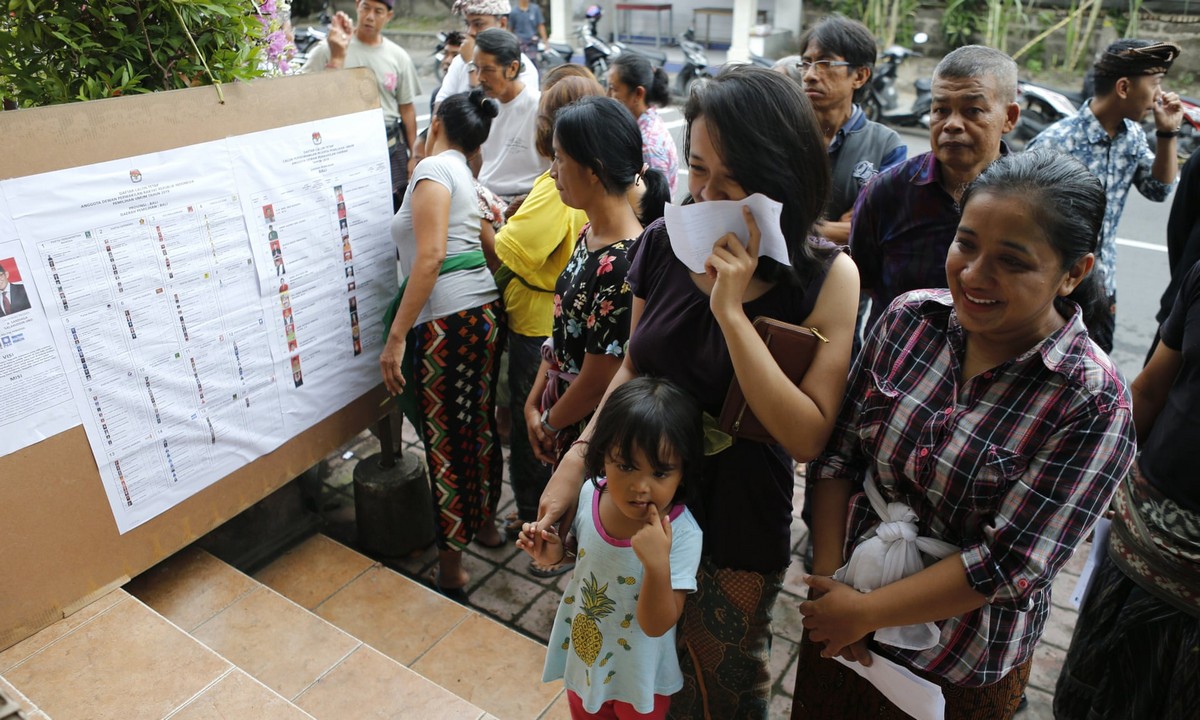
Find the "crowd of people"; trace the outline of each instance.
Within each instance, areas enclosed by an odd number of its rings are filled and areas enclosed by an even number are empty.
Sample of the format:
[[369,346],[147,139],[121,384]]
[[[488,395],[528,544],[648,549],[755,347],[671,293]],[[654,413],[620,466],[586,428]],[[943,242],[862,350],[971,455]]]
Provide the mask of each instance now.
[[[1200,494],[1186,471],[1188,438],[1200,439],[1192,404],[1200,372],[1200,245],[1197,161],[1188,162],[1171,219],[1172,284],[1164,296],[1159,337],[1131,390],[1110,357],[1115,308],[1115,227],[1130,186],[1163,201],[1175,185],[1180,102],[1160,81],[1180,51],[1174,44],[1120,40],[1095,63],[1096,93],[1077,118],[1052,126],[1021,153],[1001,140],[1018,119],[1016,63],[1000,50],[971,45],[947,53],[933,72],[930,150],[911,158],[895,132],[868,120],[853,99],[870,77],[877,47],[864,25],[836,15],[816,23],[775,70],[736,66],[697,86],[686,100],[682,159],[655,109],[670,102],[665,74],[635,56],[622,57],[601,80],[579,65],[564,65],[539,78],[525,51],[546,33],[541,12],[527,1],[457,0],[468,31],[437,95],[430,127],[417,147],[407,55],[379,35],[392,10],[390,0],[359,0],[357,26],[340,13],[313,69],[363,64],[375,70],[396,145],[397,213],[392,225],[403,278],[379,363],[388,392],[406,400],[423,442],[434,492],[439,560],[431,584],[446,595],[466,602],[463,549],[515,541],[530,557],[529,573],[544,577],[573,571],[554,621],[544,680],[565,680],[573,717],[766,718],[770,694],[771,618],[790,560],[795,463],[807,463],[806,519],[812,531],[793,718],[906,717],[892,699],[851,667],[894,663],[941,692],[948,718],[1009,718],[1020,708],[1057,574],[1104,514],[1112,517],[1111,541],[1084,605],[1054,702],[1063,718],[1191,717],[1200,698]],[[745,233],[714,236],[701,273],[679,259],[663,213],[681,179],[690,204],[764,196],[779,203],[788,261],[760,256],[761,218],[744,209]],[[819,338],[802,379],[792,382],[754,323],[761,317],[808,329]],[[770,437],[747,437],[717,421],[733,383]],[[499,519],[502,422],[508,422],[515,514]],[[1150,152],[1138,121],[1153,112],[1159,153]]]

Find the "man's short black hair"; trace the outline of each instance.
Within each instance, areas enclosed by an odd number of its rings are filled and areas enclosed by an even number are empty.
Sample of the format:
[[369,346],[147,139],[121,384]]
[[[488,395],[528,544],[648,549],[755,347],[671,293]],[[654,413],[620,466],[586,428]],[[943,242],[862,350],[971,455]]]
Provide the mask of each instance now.
[[868,28],[861,23],[838,14],[833,14],[821,20],[802,36],[799,44],[802,54],[807,51],[810,44],[815,43],[826,53],[839,56],[853,65],[873,68],[877,55],[877,48],[875,40]]

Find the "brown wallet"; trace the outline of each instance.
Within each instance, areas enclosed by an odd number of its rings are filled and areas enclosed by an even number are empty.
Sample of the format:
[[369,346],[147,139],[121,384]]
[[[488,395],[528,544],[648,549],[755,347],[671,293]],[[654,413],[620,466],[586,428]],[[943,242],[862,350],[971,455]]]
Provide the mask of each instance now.
[[[798,387],[810,365],[818,345],[829,341],[814,328],[807,328],[760,316],[754,320],[753,325],[764,341],[770,353],[790,381]],[[728,390],[718,421],[719,429],[736,438],[771,444],[777,443],[754,414],[746,401],[738,380],[735,374]]]

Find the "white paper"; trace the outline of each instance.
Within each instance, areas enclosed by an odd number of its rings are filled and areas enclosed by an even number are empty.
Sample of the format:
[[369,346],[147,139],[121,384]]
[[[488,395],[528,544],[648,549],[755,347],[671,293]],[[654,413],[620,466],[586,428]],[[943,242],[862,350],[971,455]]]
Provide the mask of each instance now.
[[759,255],[769,257],[785,265],[791,266],[787,246],[779,224],[783,205],[759,193],[738,201],[709,201],[680,206],[666,205],[664,215],[672,249],[677,258],[694,273],[703,273],[705,260],[709,257],[717,240],[728,233],[734,233],[745,247],[749,243],[749,234],[741,208],[746,205],[750,208],[759,228],[761,236]]
[[908,669],[875,653],[871,653],[872,663],[869,667],[837,657],[837,661],[850,668],[869,682],[901,710],[917,720],[943,720],[945,712],[945,700],[940,687],[933,683],[917,676]]
[[80,424],[81,420],[72,397],[70,386],[32,277],[32,272],[2,197],[0,197],[0,261],[8,271],[10,288],[21,286],[28,301],[28,309],[17,309],[26,303],[14,306],[10,300],[11,315],[0,314],[0,458]]
[[281,414],[254,267],[224,141],[210,143],[7,181],[2,185],[28,256],[36,258],[33,270],[60,355],[68,367],[72,391],[119,530],[125,533],[282,443]]
[[381,349],[382,315],[397,290],[396,251],[390,237],[390,222],[393,216],[390,169],[381,110],[373,110],[229,138],[229,145],[254,257],[283,399],[285,434],[291,436],[319,421],[382,382],[377,359]]
[[1089,555],[1071,596],[1070,601],[1074,608],[1079,609],[1089,593],[1095,571],[1107,551],[1111,521],[1105,518],[1100,518],[1094,529],[1092,543]]
[[[378,384],[377,347],[382,304],[396,289],[394,250],[386,229],[392,206],[385,138],[378,110],[231,139],[0,182],[46,315],[45,324],[64,365],[77,416],[81,416],[120,533],[127,532],[285,442]],[[287,266],[276,271],[269,227],[276,223]],[[347,233],[337,215],[345,213]]]

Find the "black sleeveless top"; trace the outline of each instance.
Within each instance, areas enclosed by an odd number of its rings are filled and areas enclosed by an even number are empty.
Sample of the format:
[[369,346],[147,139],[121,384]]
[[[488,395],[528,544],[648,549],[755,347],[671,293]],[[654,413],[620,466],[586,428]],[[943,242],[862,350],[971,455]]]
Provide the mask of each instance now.
[[[709,307],[710,299],[692,281],[689,270],[674,256],[663,220],[651,224],[631,252],[629,280],[635,295],[646,303],[629,345],[629,355],[639,374],[668,378],[697,399],[705,412],[717,417],[734,374],[725,338]],[[704,531],[704,555],[719,567],[768,573],[784,571],[790,561],[790,533],[794,479],[792,460],[781,447],[738,439],[730,449],[706,458],[700,490],[690,508]],[[818,275],[806,288],[777,284],[760,297],[743,305],[750,319],[763,316],[801,325],[815,305],[828,270],[838,253],[831,253]]]

